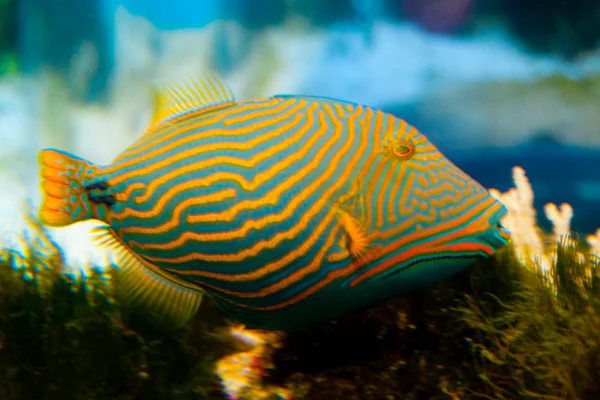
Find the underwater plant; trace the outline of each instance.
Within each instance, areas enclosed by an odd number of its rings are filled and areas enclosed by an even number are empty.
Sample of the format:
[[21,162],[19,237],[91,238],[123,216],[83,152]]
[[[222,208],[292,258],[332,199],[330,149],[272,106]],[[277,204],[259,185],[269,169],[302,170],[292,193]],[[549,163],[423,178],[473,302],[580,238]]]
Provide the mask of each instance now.
[[92,271],[84,276],[65,268],[60,251],[50,240],[47,232],[32,218],[30,223],[31,233],[26,239],[25,251],[20,252],[5,250],[0,255],[0,309],[0,396],[3,400],[24,399],[104,399],[179,398],[213,399],[226,398],[220,389],[213,366],[215,361],[240,348],[229,334],[228,325],[223,317],[204,308],[203,319],[191,322],[185,329],[174,332],[166,332],[135,318],[123,314],[114,298],[110,271]]

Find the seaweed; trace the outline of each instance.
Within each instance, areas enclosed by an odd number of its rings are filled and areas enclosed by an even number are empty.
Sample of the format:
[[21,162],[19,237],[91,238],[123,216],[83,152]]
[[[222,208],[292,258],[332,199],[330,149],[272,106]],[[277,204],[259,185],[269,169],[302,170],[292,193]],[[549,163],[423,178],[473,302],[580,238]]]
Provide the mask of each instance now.
[[[214,399],[224,398],[213,367],[216,360],[236,350],[238,346],[228,333],[228,322],[206,302],[198,314],[185,328],[175,331],[168,331],[152,325],[139,316],[124,312],[112,295],[111,271],[92,270],[86,278],[65,272],[59,252],[55,252],[50,257],[46,247],[43,252],[27,251],[25,260],[21,260],[21,254],[14,253],[0,264],[0,396],[3,400],[22,399],[150,399],[173,398]],[[38,253],[45,254],[49,259],[35,259]]]
[[[521,268],[510,297],[495,292],[485,292],[485,299],[476,294],[466,295],[460,306],[456,308],[458,316],[473,333],[471,347],[474,362],[482,384],[475,394],[483,398],[506,399],[520,398],[543,399],[591,399],[600,397],[599,373],[600,357],[600,342],[597,335],[600,330],[600,296],[596,266],[592,260],[582,260],[575,246],[565,240],[558,246],[556,257],[549,272],[545,274],[532,272]],[[518,270],[518,265],[512,265],[512,270]]]

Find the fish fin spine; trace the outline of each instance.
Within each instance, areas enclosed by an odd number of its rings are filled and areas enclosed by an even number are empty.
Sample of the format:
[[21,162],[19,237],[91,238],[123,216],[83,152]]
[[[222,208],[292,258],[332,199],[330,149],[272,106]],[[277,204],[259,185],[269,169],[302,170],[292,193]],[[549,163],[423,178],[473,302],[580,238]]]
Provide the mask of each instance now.
[[65,152],[53,149],[46,149],[39,152],[40,176],[40,184],[42,196],[39,218],[44,224],[57,227],[69,225],[76,222],[92,218],[92,206],[88,200],[83,181],[94,176],[97,170],[97,166],[83,159]]
[[96,244],[111,251],[116,269],[115,286],[118,300],[124,304],[144,312],[155,322],[168,328],[180,327],[192,317],[201,305],[204,291],[197,286],[152,264],[136,253],[124,243],[108,225],[100,225],[92,230],[92,237]]
[[235,97],[229,86],[214,72],[210,71],[198,76],[188,76],[171,82],[165,81],[160,81],[155,83],[155,109],[152,121],[151,126],[156,126],[168,121],[178,116],[186,114],[193,111],[206,110],[210,110],[216,107],[235,103]]

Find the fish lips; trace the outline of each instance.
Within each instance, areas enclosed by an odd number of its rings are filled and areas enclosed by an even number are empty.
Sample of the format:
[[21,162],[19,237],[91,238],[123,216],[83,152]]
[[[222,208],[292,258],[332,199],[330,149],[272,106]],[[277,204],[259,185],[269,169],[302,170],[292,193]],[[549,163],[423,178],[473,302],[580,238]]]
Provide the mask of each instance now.
[[497,225],[497,231],[499,235],[503,240],[506,244],[510,241],[511,237],[511,231],[507,228],[500,222],[498,222]]

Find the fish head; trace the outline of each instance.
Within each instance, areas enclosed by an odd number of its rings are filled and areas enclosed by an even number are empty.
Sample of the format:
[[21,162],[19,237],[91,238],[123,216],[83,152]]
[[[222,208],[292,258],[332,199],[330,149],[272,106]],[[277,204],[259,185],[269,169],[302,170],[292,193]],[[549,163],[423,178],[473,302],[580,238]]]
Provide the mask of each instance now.
[[398,188],[387,192],[398,193],[394,199],[390,199],[396,206],[391,208],[397,224],[405,229],[396,230],[403,236],[409,235],[410,239],[404,239],[407,245],[422,243],[433,256],[439,257],[444,254],[454,257],[490,256],[506,244],[510,238],[510,233],[502,224],[503,217],[508,213],[506,207],[485,188],[447,158],[419,131],[410,127],[384,142],[384,153],[398,169],[395,182]]

